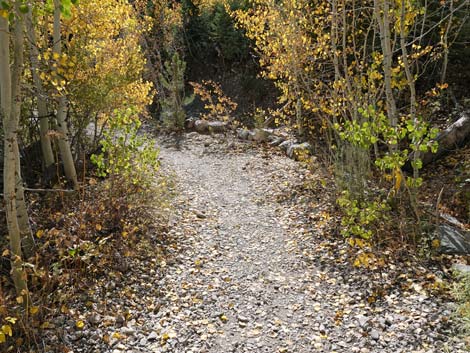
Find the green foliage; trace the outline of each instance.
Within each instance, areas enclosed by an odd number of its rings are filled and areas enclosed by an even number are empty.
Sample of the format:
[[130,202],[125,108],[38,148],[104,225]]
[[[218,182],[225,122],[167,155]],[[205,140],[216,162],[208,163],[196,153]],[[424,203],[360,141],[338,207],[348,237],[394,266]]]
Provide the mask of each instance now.
[[190,104],[193,100],[195,96],[185,96],[184,89],[184,76],[186,68],[186,63],[182,60],[177,52],[175,52],[170,61],[166,61],[164,67],[164,71],[160,76],[160,82],[166,93],[161,97],[160,102],[162,109],[161,115],[164,127],[173,130],[180,131],[184,129],[186,114],[184,110],[184,106]]
[[[348,154],[349,158],[340,158],[343,170],[347,169],[347,178],[337,173],[338,184],[344,191],[337,203],[342,207],[345,216],[343,223],[343,234],[348,235],[353,235],[368,239],[372,236],[372,232],[368,229],[369,225],[380,219],[381,214],[387,209],[385,193],[382,201],[370,200],[367,191],[370,176],[367,164],[371,162],[369,151],[380,144],[390,147],[376,156],[374,163],[387,181],[392,181],[392,189],[388,196],[397,195],[406,180],[406,187],[413,190],[422,184],[422,179],[415,174],[405,180],[401,170],[410,156],[409,149],[398,149],[399,143],[406,140],[412,152],[417,153],[437,150],[437,142],[433,140],[437,135],[437,130],[429,128],[429,124],[421,119],[417,122],[404,117],[398,126],[392,126],[383,112],[379,112],[371,105],[366,109],[359,108],[360,120],[346,120],[340,124],[334,124],[334,128],[339,137],[338,144],[346,147],[338,153]],[[417,172],[422,168],[422,163],[418,153],[411,161],[412,169]],[[359,168],[361,161],[364,166]]]
[[119,176],[131,183],[142,187],[146,187],[152,182],[155,172],[158,168],[158,152],[149,139],[138,134],[138,130],[141,125],[141,122],[133,109],[129,108],[124,111],[115,111],[113,116],[108,122],[109,126],[104,133],[104,137],[100,143],[102,152],[91,156],[92,162],[98,167],[98,176],[108,176],[115,177]]
[[386,213],[389,209],[386,201],[379,198],[372,201],[354,199],[345,189],[337,200],[338,205],[343,209],[344,215],[342,219],[342,223],[343,228],[340,232],[346,237],[358,237],[366,240],[370,240],[374,236],[375,232],[379,227],[379,222],[385,218]]
[[[188,52],[199,59],[210,59],[216,57],[220,58],[226,63],[237,62],[247,58],[249,55],[249,40],[246,38],[241,30],[236,28],[233,20],[227,12],[225,5],[226,2],[221,0],[211,1],[207,4],[196,5],[194,0],[183,0],[183,12],[185,19],[186,34],[188,42]],[[244,0],[230,0],[227,6],[233,11],[239,9],[248,9],[248,1]]]

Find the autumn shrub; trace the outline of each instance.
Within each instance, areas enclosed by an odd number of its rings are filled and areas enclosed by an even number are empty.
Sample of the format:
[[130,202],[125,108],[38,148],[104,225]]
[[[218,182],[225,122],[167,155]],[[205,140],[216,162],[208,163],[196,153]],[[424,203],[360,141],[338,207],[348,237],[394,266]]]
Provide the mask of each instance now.
[[[115,110],[124,110],[131,106],[139,114],[143,114],[148,104],[152,102],[153,92],[151,83],[143,79],[146,61],[140,45],[142,37],[151,24],[145,19],[138,19],[135,11],[129,2],[121,0],[117,1],[109,0],[100,1],[100,6],[96,6],[96,2],[89,0],[83,0],[72,10],[70,19],[65,21],[63,37],[67,38],[66,47],[62,58],[46,58],[48,51],[42,48],[42,63],[46,69],[42,76],[46,85],[50,85],[49,73],[53,72],[54,65],[68,68],[59,83],[63,88],[69,101],[69,118],[74,145],[86,145],[89,138],[89,127],[91,122],[95,126],[100,126],[105,118],[110,117]],[[97,141],[101,136],[95,136]]]
[[[249,8],[230,12],[238,25],[254,43],[266,78],[273,80],[281,92],[279,99],[292,113],[291,125],[301,139],[323,140],[327,142],[337,181],[340,206],[345,214],[343,233],[371,239],[377,234],[373,226],[397,197],[408,195],[413,217],[417,217],[417,189],[421,183],[419,172],[422,166],[419,154],[437,148],[433,140],[437,131],[430,128],[424,107],[427,95],[417,84],[417,79],[429,66],[435,69],[445,51],[434,35],[453,22],[442,11],[439,26],[432,26],[425,6],[418,2],[406,0],[396,2],[367,0],[360,4],[343,0],[326,1],[288,0],[253,0]],[[410,161],[412,172],[408,175],[401,170]],[[446,86],[434,81],[434,89],[439,91]],[[370,216],[364,217],[362,212],[355,209],[370,210]],[[422,28],[434,28],[425,33]]]
[[101,147],[101,153],[92,155],[91,160],[97,167],[98,175],[102,177],[108,177],[112,184],[116,178],[130,185],[136,185],[141,188],[145,188],[152,183],[154,176],[158,169],[158,152],[155,146],[155,142],[138,132],[142,124],[136,112],[133,108],[129,108],[124,111],[115,111],[108,120],[108,125],[104,132],[104,138],[100,141]]
[[201,116],[202,119],[209,120],[219,120],[228,121],[233,111],[237,108],[237,104],[229,97],[224,93],[220,84],[211,80],[204,80],[200,83],[194,82],[190,82],[190,84],[193,88],[194,94],[200,98],[204,103],[205,112]]

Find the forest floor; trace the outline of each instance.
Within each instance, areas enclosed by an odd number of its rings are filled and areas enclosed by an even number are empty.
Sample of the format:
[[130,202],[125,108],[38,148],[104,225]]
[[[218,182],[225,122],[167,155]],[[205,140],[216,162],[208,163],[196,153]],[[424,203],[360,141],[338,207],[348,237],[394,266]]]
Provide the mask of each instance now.
[[274,352],[430,352],[465,352],[467,341],[457,338],[452,317],[452,302],[440,291],[439,268],[431,268],[416,260],[404,261],[389,259],[386,264],[366,269],[352,265],[350,247],[336,236],[338,221],[334,214],[334,205],[329,177],[319,165],[307,169],[279,153],[222,136],[207,136],[190,133],[178,145],[171,140],[161,141],[161,157],[162,169],[176,178],[177,195],[174,200],[174,211],[169,223],[164,257],[152,244],[146,256],[134,257],[122,276],[97,282],[95,288],[75,303],[74,310],[82,312],[86,326],[77,328],[74,321],[64,319],[59,343],[75,352],[173,352],[177,353]]

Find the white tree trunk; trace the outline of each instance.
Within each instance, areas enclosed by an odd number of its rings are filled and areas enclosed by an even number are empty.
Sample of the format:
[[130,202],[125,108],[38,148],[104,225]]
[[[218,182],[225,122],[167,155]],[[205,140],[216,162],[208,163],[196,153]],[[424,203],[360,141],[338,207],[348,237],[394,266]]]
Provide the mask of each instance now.
[[[76,171],[69,141],[68,130],[66,122],[67,110],[67,99],[64,94],[59,92],[59,97],[57,101],[57,116],[56,116],[58,128],[61,135],[58,142],[60,151],[64,165],[65,176],[73,183],[73,187],[76,191],[79,188]],[[61,19],[60,0],[54,0],[54,12],[53,35],[53,39],[54,43],[53,48],[53,52],[58,54],[59,56],[62,54],[61,41]]]
[[393,54],[391,32],[390,28],[391,24],[389,10],[390,12],[389,0],[374,0],[374,9],[375,15],[379,28],[383,58],[383,66],[387,113],[391,126],[396,128],[397,124],[397,109],[392,87],[392,58]]
[[12,272],[12,276],[18,296],[23,297],[23,303],[27,305],[29,296],[27,288],[26,275],[23,269],[23,265],[21,245],[21,236],[17,213],[17,174],[19,163],[19,157],[17,144],[18,116],[14,113],[15,109],[11,108],[20,102],[12,101],[19,96],[12,97],[12,76],[10,70],[10,43],[9,24],[7,19],[0,15],[0,88],[1,96],[0,103],[4,132],[4,198],[9,239],[11,256]]

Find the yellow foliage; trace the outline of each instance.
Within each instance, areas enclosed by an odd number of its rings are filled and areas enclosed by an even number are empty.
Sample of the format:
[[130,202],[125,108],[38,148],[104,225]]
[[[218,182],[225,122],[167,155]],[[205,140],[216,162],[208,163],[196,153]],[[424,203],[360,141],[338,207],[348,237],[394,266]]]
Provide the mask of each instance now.
[[147,19],[138,19],[132,6],[128,1],[120,0],[101,0],[99,7],[93,0],[81,0],[78,6],[73,7],[71,18],[63,22],[63,36],[66,50],[62,56],[46,48],[42,50],[41,60],[49,69],[42,73],[41,77],[45,82],[46,86],[51,85],[67,97],[76,114],[84,117],[97,115],[108,116],[116,109],[122,110],[130,106],[134,107],[138,113],[142,113],[147,105],[152,102],[153,89],[152,84],[142,80],[146,62],[140,46],[141,35],[150,27]]

